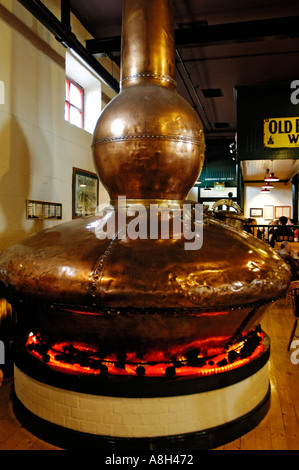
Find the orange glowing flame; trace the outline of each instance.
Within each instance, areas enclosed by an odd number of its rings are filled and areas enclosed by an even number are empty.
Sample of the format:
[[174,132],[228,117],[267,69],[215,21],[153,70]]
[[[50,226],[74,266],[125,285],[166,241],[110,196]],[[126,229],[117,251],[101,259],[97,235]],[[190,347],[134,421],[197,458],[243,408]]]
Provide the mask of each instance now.
[[[96,375],[102,374],[104,369],[105,374],[112,375],[131,376],[142,375],[148,377],[175,376],[179,377],[190,376],[204,376],[223,373],[242,366],[248,363],[259,356],[264,350],[263,339],[265,334],[259,331],[258,336],[260,340],[251,354],[246,357],[242,357],[239,353],[244,345],[244,342],[240,343],[232,349],[212,358],[202,358],[202,366],[188,364],[185,358],[180,358],[173,362],[165,357],[163,352],[152,353],[147,359],[147,361],[142,361],[133,353],[128,353],[124,361],[121,364],[116,355],[111,355],[107,357],[99,359],[97,349],[83,344],[75,343],[57,343],[50,347],[44,348],[42,353],[39,346],[43,344],[39,335],[30,334],[26,344],[27,350],[36,358],[44,362],[53,369],[71,374]],[[235,352],[234,360],[229,360],[229,351]],[[82,364],[82,355],[89,360],[86,365]],[[69,354],[70,350],[75,352],[73,356]]]

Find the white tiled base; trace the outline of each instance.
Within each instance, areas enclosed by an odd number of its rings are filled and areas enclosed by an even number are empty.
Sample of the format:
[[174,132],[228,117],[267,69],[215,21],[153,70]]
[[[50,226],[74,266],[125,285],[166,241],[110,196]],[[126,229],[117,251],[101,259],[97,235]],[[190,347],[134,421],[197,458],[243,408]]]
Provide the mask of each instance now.
[[16,396],[29,411],[40,418],[68,429],[101,436],[134,438],[168,436],[196,432],[219,426],[237,419],[255,409],[262,401],[266,395],[269,387],[268,370],[268,363],[255,374],[238,383],[216,390],[188,395],[171,397],[143,398],[124,398],[93,395],[60,389],[40,382],[28,376],[15,366],[14,383]]

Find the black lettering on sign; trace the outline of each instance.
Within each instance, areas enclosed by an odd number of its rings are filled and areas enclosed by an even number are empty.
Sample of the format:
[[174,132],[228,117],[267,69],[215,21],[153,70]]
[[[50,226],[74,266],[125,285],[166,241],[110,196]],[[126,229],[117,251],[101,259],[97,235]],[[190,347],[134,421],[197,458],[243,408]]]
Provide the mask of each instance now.
[[288,136],[290,143],[298,144],[297,143],[299,138],[299,134],[295,135],[296,134],[289,134]]

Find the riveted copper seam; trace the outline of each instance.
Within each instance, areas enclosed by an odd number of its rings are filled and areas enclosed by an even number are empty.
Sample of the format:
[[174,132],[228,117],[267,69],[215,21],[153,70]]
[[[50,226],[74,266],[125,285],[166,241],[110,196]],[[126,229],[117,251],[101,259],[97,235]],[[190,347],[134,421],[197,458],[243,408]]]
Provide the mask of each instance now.
[[135,134],[135,135],[120,136],[103,138],[104,139],[94,141],[92,145],[93,147],[99,144],[129,140],[150,139],[157,139],[173,141],[178,141],[186,143],[195,144],[201,146],[205,150],[205,145],[201,140],[183,136],[169,135],[158,135],[138,134],[140,135]]
[[161,82],[171,83],[171,84],[175,86],[177,85],[176,80],[175,80],[171,77],[164,75],[157,74],[151,73],[140,73],[138,74],[134,74],[130,76],[123,79],[122,80],[122,86],[124,85],[126,81],[134,80],[140,78],[144,78],[149,79],[147,78],[152,78]]

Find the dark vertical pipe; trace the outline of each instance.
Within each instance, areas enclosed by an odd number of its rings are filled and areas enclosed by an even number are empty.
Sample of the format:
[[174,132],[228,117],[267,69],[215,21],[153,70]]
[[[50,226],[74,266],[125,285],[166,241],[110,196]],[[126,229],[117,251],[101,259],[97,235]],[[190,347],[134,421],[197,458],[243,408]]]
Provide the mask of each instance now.
[[196,89],[192,81],[190,74],[187,69],[185,64],[179,51],[176,48],[176,53],[181,64],[188,78],[194,93],[197,99],[201,109],[208,124],[210,128],[211,131],[212,129],[212,125],[209,120],[205,110],[201,102]]
[[298,173],[293,177],[292,182],[292,218],[294,219],[294,223],[297,224],[298,222]]
[[71,17],[70,4],[70,0],[61,0],[61,22],[63,26],[65,29],[70,31],[71,29]]
[[239,205],[243,212],[244,212],[244,183],[242,175],[242,171],[240,163],[238,163],[236,164],[237,184],[237,204]]

